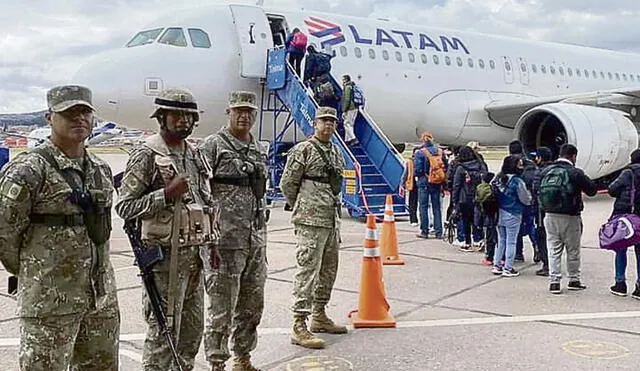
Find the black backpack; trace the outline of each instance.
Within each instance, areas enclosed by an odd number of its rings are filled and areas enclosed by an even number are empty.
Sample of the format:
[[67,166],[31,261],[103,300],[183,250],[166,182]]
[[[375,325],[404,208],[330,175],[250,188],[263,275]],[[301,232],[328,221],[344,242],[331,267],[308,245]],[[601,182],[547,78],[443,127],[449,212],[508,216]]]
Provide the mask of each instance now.
[[472,204],[475,202],[475,199],[477,187],[482,181],[482,174],[480,171],[474,170],[469,171],[463,167],[463,169],[465,176],[464,182],[460,194],[459,199],[459,203]]

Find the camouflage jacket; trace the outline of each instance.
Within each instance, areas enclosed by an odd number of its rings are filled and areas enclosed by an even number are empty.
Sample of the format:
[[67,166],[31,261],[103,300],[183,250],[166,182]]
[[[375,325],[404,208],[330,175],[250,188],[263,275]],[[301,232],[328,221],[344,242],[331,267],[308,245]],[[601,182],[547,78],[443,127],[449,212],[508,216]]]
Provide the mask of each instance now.
[[331,143],[324,143],[314,138],[298,144],[287,155],[287,162],[280,183],[280,187],[289,204],[293,206],[292,223],[329,228],[339,227],[339,207],[341,207],[341,195],[334,195],[329,184],[318,182],[314,180],[304,179],[304,177],[322,177],[327,175],[324,169],[326,163],[310,140],[314,140],[322,147],[331,163],[342,173],[344,168],[344,160],[338,148]]
[[119,190],[119,197],[115,207],[118,214],[124,220],[139,218],[144,222],[153,219],[165,226],[156,236],[142,237],[151,243],[158,244],[165,247],[169,247],[174,213],[173,201],[166,201],[164,195],[164,188],[171,177],[177,175],[172,173],[163,175],[157,163],[159,157],[165,157],[160,155],[152,148],[156,147],[169,157],[179,174],[187,174],[189,181],[189,190],[182,197],[183,204],[211,205],[211,195],[208,182],[208,171],[198,151],[186,142],[183,150],[169,148],[159,134],[151,135],[142,145],[135,148],[130,154],[122,180],[122,184]]
[[[117,306],[116,287],[113,269],[109,259],[109,242],[97,246],[90,238],[84,225],[74,226],[54,226],[30,223],[33,214],[82,214],[82,209],[68,201],[72,190],[60,173],[38,153],[26,152],[17,156],[4,168],[0,177],[0,259],[9,272],[17,275],[19,280],[18,301],[19,316],[36,317],[76,313],[95,308],[107,308]],[[113,194],[112,175],[111,170],[105,162],[88,152],[84,158],[84,164],[69,158],[49,140],[39,147],[51,154],[61,170],[73,168],[77,184],[83,184],[80,174],[84,174],[84,185],[87,190],[103,191],[106,197],[106,206],[111,207]],[[99,284],[104,290],[104,295],[98,295],[94,288]]]
[[216,134],[208,136],[199,147],[212,170],[213,175],[212,190],[214,204],[220,208],[220,235],[219,248],[224,249],[243,249],[248,248],[253,233],[266,236],[266,230],[264,223],[258,230],[258,213],[263,213],[262,208],[258,211],[258,207],[264,200],[256,200],[251,187],[217,183],[215,178],[233,178],[246,177],[248,172],[252,171],[262,175],[266,174],[263,157],[258,143],[253,136],[249,144],[236,139],[225,126]]

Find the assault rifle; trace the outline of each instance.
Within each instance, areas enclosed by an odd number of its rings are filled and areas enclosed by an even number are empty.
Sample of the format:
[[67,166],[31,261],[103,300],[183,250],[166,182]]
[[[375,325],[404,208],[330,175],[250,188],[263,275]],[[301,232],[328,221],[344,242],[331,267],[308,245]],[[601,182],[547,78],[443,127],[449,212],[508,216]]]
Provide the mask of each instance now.
[[147,295],[160,331],[165,337],[171,352],[178,371],[183,371],[180,361],[180,357],[177,353],[174,339],[171,330],[168,325],[166,316],[163,308],[161,304],[161,297],[159,293],[153,277],[152,269],[155,264],[163,260],[163,254],[160,246],[145,246],[141,238],[141,229],[137,220],[129,220],[124,222],[124,230],[128,237],[131,246],[135,256],[135,259],[140,271],[140,276],[147,293]]

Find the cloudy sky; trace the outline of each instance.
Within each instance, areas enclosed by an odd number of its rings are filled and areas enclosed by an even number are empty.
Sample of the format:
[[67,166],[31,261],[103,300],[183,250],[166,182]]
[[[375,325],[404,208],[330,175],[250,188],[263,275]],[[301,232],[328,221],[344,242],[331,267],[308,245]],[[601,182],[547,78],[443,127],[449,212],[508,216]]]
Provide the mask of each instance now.
[[[176,8],[195,7],[207,4],[229,2],[224,0],[38,0],[18,1],[0,0],[0,113],[19,113],[40,110],[45,106],[44,94],[48,88],[67,80],[84,61],[94,53],[123,45],[136,31],[155,18]],[[399,21],[542,40],[563,42],[628,51],[640,52],[640,29],[637,25],[640,14],[640,1],[636,0],[414,0],[264,0],[265,5],[319,10],[360,16],[383,17]],[[232,2],[255,4],[256,0],[238,0]]]

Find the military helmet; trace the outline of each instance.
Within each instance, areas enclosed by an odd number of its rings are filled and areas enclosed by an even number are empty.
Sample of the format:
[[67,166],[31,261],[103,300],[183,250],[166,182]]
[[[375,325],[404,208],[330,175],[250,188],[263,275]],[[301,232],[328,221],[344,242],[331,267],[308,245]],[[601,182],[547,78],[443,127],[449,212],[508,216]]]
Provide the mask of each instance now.
[[189,90],[181,88],[167,88],[160,93],[154,100],[155,110],[150,117],[151,118],[158,117],[158,114],[162,109],[178,111],[189,112],[194,114],[195,121],[199,121],[199,112],[197,104],[193,95]]

